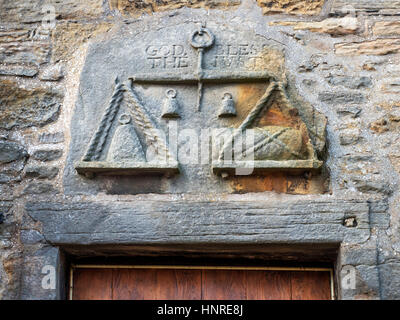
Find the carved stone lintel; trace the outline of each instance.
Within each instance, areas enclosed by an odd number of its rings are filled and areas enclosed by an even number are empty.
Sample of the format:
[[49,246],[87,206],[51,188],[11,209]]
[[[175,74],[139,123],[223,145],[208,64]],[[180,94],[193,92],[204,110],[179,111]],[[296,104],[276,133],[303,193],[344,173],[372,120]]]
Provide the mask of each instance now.
[[[160,134],[157,123],[152,117],[154,108],[161,108],[161,117],[167,119],[180,117],[179,113],[190,106],[183,105],[187,96],[185,88],[179,102],[177,98],[177,90],[171,87],[176,85],[197,86],[197,111],[201,111],[202,97],[209,84],[214,88],[219,84],[232,86],[243,83],[265,84],[266,88],[264,93],[247,115],[243,115],[243,102],[235,93],[235,101],[231,92],[236,92],[234,87],[230,92],[222,91],[223,98],[218,111],[218,122],[226,124],[228,135],[222,146],[218,145],[211,164],[213,172],[224,177],[242,170],[247,170],[248,174],[258,174],[271,171],[283,171],[299,172],[319,170],[323,163],[316,157],[325,144],[324,123],[312,107],[305,107],[291,99],[287,91],[286,77],[274,68],[258,67],[255,62],[258,59],[270,61],[264,50],[269,47],[263,45],[261,50],[257,51],[256,47],[243,45],[237,54],[254,55],[254,64],[250,66],[243,64],[229,69],[217,59],[224,57],[223,39],[217,39],[210,30],[203,26],[187,36],[187,48],[183,45],[173,45],[171,52],[179,53],[182,57],[171,59],[157,57],[157,47],[152,45],[154,50],[145,51],[153,61],[152,68],[140,68],[129,79],[131,84],[123,83],[117,78],[112,96],[105,110],[100,123],[92,138],[88,150],[82,160],[76,164],[76,169],[79,173],[88,174],[98,173],[107,174],[174,174],[179,172],[177,159],[170,151],[164,134]],[[164,97],[157,100],[157,93],[153,100],[142,99],[151,106],[144,105],[136,90],[147,93],[152,92],[136,88],[140,84],[169,85]],[[251,132],[254,136],[253,144],[239,147],[236,141]],[[197,57],[197,61],[182,64],[193,69],[175,70],[182,65],[177,61],[183,57]],[[244,118],[240,124],[229,118],[237,115]],[[232,48],[228,44],[227,55],[233,54]],[[158,68],[154,59],[160,62],[164,68]],[[212,118],[209,126],[214,127]],[[209,107],[203,110],[217,110]],[[147,112],[147,108],[152,108],[152,112]],[[119,116],[120,124],[115,124]],[[193,110],[187,114],[193,115]],[[207,59],[213,57],[212,61]]]

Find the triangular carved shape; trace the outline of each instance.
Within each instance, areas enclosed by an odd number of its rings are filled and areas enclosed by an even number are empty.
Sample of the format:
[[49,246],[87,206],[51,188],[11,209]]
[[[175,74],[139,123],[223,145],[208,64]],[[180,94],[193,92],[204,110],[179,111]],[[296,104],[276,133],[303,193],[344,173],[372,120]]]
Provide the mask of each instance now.
[[246,175],[278,170],[291,171],[318,170],[322,165],[322,161],[318,160],[314,147],[311,141],[307,126],[301,118],[299,111],[293,104],[287,94],[284,83],[271,80],[268,85],[266,90],[241,124],[236,128],[231,128],[231,133],[220,149],[217,160],[213,161],[213,169],[214,173],[223,175],[230,174]]
[[[82,160],[75,165],[76,170],[80,173],[90,177],[97,173],[119,175],[146,174],[173,174],[179,172],[178,164],[175,158],[169,150],[165,139],[147,113],[144,107],[135,93],[132,85],[128,85],[123,83],[117,78],[115,82],[115,88],[111,99],[103,114],[101,121],[95,133],[92,138],[86,153]],[[131,122],[139,129],[144,138],[141,142]],[[116,123],[117,115],[121,114],[119,118],[119,124]],[[125,110],[121,110],[124,101]]]

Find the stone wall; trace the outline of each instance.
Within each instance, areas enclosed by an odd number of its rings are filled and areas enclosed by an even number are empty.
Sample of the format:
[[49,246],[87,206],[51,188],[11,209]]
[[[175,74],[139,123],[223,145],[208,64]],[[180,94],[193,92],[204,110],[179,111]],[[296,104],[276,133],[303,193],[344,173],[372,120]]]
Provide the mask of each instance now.
[[[120,244],[124,254],[132,254],[142,246],[199,244],[200,250],[209,250],[210,243],[225,249],[232,244],[252,243],[284,246],[313,244],[339,248],[335,257],[338,299],[400,299],[400,200],[399,185],[400,163],[400,41],[399,2],[392,0],[373,1],[367,0],[205,0],[141,1],[137,0],[43,1],[1,0],[0,8],[0,299],[63,299],[63,273],[66,257],[83,254],[109,254],[111,249],[103,250],[101,246]],[[110,187],[89,192],[71,192],[71,180],[65,170],[70,149],[75,108],[84,93],[80,92],[80,78],[89,44],[119,36],[118,29],[138,34],[156,26],[162,28],[187,21],[208,20],[240,23],[285,47],[285,63],[293,92],[327,118],[327,145],[322,156],[325,162],[324,173],[316,178],[277,176],[262,180],[236,183],[232,190],[216,196],[202,191],[198,195],[168,192],[163,184],[155,188],[151,178],[132,193],[125,177]],[[42,287],[42,268],[47,265],[56,266],[57,280],[56,290]],[[341,288],[341,270],[347,266],[355,267],[357,279],[355,290]],[[305,248],[299,256],[308,252]]]

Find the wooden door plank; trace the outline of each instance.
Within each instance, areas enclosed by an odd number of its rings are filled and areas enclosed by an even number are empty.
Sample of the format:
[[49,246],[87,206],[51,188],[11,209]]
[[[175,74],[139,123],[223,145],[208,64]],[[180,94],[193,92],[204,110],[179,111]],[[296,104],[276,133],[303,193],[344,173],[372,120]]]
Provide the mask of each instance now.
[[246,271],[242,270],[207,270],[202,271],[202,300],[246,300],[247,294]]
[[295,271],[291,273],[292,300],[331,300],[330,277],[330,273],[321,271]]
[[201,270],[186,270],[164,269],[115,269],[113,285],[113,298],[117,300],[157,300],[196,299],[201,299]]
[[156,283],[157,285],[155,289],[156,293],[156,299],[159,300],[177,300],[181,299],[190,300],[201,300],[201,270],[175,269],[160,269],[156,270],[157,278]]
[[247,273],[247,300],[291,300],[290,272],[274,271],[256,271],[249,270]]
[[113,280],[113,300],[152,300],[156,299],[156,294],[155,290],[156,282],[156,274],[154,269],[115,269]]
[[299,300],[331,300],[331,280],[329,271],[286,271],[256,270],[186,269],[134,269],[82,268],[75,268],[73,276],[73,291],[72,300],[105,300],[109,299],[122,300],[154,300],[165,299],[220,300],[224,299],[241,300],[284,300],[288,299]]
[[112,300],[112,269],[81,268],[76,268],[78,269],[74,269],[73,276],[73,291],[72,300]]

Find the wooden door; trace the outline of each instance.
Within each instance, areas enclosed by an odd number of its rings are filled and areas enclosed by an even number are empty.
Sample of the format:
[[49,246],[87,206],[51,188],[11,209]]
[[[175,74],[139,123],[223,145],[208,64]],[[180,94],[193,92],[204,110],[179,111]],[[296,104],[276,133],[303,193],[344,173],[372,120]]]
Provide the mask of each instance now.
[[74,300],[198,300],[325,300],[331,299],[331,275],[330,270],[315,270],[311,271],[242,269],[238,268],[229,269],[196,267],[190,268],[175,267],[161,268],[157,267],[147,268],[143,267],[107,268],[76,267],[73,271],[72,291],[70,297]]

